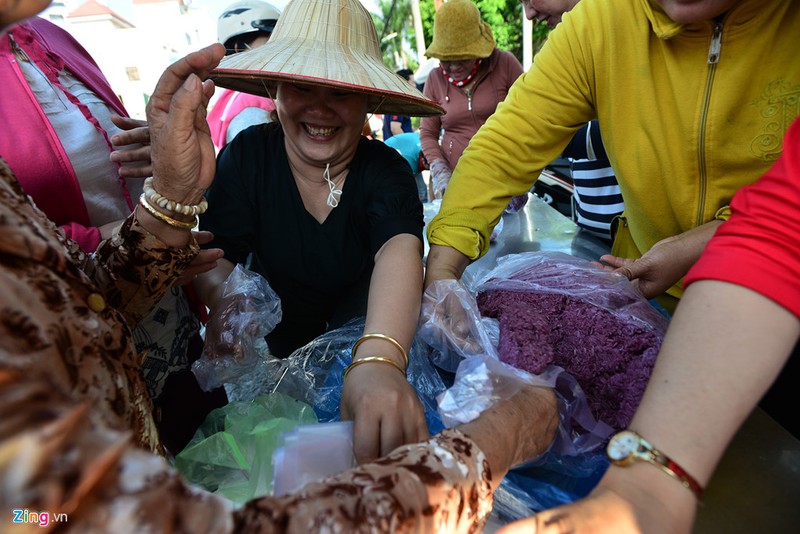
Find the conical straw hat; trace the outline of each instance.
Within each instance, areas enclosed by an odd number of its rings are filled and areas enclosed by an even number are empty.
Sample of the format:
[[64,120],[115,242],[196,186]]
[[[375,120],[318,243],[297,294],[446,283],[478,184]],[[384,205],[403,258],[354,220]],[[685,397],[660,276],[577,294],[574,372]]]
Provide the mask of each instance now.
[[275,97],[276,82],[281,81],[327,86],[367,94],[369,98],[369,111],[375,113],[423,116],[443,114],[443,110],[438,104],[428,99],[414,87],[383,64],[376,31],[370,15],[358,0],[294,0],[286,6],[267,44],[259,47],[223,58],[218,68],[211,72],[210,78],[219,86],[262,96]]

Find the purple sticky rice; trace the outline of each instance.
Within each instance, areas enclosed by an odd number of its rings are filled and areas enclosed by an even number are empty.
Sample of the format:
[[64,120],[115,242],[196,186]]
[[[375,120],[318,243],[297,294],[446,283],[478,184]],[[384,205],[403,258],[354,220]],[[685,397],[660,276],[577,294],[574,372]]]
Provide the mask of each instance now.
[[535,374],[552,364],[562,367],[575,378],[584,390],[594,416],[617,429],[622,429],[628,426],[649,379],[663,336],[658,330],[650,327],[644,322],[620,315],[568,294],[548,291],[524,291],[493,289],[479,293],[477,301],[482,315],[498,319],[500,327],[499,353],[504,362]]

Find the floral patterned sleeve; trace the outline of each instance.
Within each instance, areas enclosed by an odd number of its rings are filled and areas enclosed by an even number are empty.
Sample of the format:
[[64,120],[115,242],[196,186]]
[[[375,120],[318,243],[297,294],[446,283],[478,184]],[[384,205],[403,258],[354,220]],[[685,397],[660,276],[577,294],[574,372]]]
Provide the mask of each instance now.
[[108,303],[123,313],[129,325],[137,325],[152,309],[165,292],[199,253],[199,247],[193,238],[186,248],[178,249],[167,246],[141,226],[135,215],[128,217],[111,238],[101,242],[96,252],[90,256],[82,255],[79,260],[84,270],[103,292]]
[[187,485],[163,459],[133,446],[127,433],[111,430],[92,415],[90,402],[76,402],[64,397],[43,376],[31,377],[0,369],[0,413],[7,414],[0,422],[0,525],[12,524],[15,509],[46,515],[51,527],[66,527],[66,531],[86,533],[102,532],[249,533],[380,532],[480,532],[491,509],[490,472],[482,454],[470,439],[456,430],[448,430],[425,442],[400,448],[384,459],[306,486],[302,491],[282,498],[267,497],[255,500],[236,512],[221,498]]
[[237,533],[279,533],[344,532],[353,533],[370,532],[417,533],[436,532],[463,533],[480,532],[492,508],[491,473],[483,453],[469,438],[457,430],[444,431],[427,441],[399,448],[385,458],[316,483],[306,485],[301,491],[281,498],[269,497],[253,500],[235,513]]

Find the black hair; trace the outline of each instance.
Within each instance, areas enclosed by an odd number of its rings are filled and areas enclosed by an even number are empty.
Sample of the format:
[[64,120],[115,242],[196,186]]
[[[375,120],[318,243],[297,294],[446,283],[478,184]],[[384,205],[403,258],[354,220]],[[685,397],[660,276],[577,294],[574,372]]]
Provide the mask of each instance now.
[[396,73],[397,74],[402,77],[407,81],[409,81],[410,77],[413,75],[413,71],[409,69],[405,68],[403,69],[397,70]]
[[224,44],[226,51],[226,55],[229,55],[246,50],[251,43],[257,38],[261,36],[270,36],[272,32],[267,32],[259,30],[237,35],[227,40]]

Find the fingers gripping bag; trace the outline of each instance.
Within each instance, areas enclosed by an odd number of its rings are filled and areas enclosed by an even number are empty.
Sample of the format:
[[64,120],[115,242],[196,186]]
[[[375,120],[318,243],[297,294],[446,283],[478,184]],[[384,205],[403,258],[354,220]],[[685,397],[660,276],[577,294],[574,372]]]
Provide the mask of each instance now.
[[255,366],[270,353],[264,338],[282,320],[282,313],[280,299],[264,277],[237,264],[224,283],[222,296],[206,324],[204,349],[200,357],[191,367],[201,388],[207,392],[224,384],[230,384],[247,377],[254,370]]
[[[249,400],[257,396],[274,392],[282,393],[312,406],[320,422],[334,422],[340,420],[340,406],[344,371],[352,360],[351,353],[353,345],[364,332],[365,317],[356,317],[339,328],[326,332],[292,353],[289,357],[280,360],[271,356],[261,360],[247,379],[226,388],[230,400]],[[426,420],[431,434],[444,428],[437,409],[436,397],[445,390],[446,386],[427,356],[427,347],[415,340],[409,351],[408,381],[416,391],[425,409]]]

